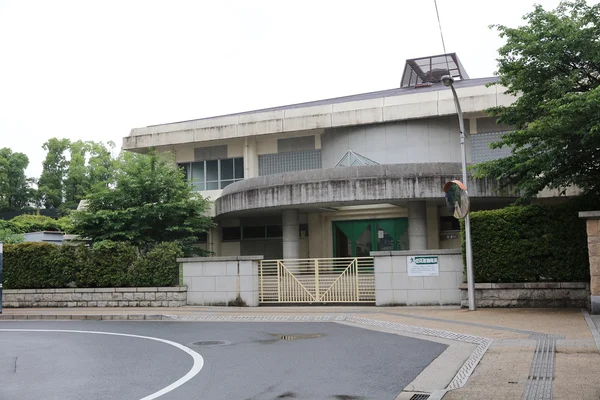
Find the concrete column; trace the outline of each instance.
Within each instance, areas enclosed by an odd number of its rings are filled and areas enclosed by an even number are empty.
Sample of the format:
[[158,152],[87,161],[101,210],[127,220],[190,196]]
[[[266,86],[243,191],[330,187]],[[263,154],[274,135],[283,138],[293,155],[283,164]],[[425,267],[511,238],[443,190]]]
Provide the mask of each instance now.
[[253,138],[246,138],[244,145],[244,178],[250,178],[258,176],[258,160],[256,140]]
[[427,238],[426,215],[426,206],[425,201],[408,202],[408,225],[409,247],[410,250],[422,250],[427,249]]
[[426,216],[427,238],[427,249],[440,249],[439,236],[439,211],[438,206],[434,203],[428,203],[426,207]]
[[579,216],[586,219],[587,236],[590,270],[590,278],[591,314],[600,314],[600,211],[590,211],[588,212],[580,212]]
[[221,239],[220,230],[219,226],[215,226],[217,227],[210,228],[208,232],[208,240],[207,247],[209,251],[213,252],[213,256],[221,256],[220,244],[221,246]]
[[321,219],[321,215],[317,213],[310,213],[308,214],[309,246],[309,258],[323,258],[322,251],[322,245],[325,240],[323,236],[322,223]]
[[295,209],[291,210],[283,210],[282,215],[283,243],[283,259],[298,259],[300,252],[299,227],[298,210]]

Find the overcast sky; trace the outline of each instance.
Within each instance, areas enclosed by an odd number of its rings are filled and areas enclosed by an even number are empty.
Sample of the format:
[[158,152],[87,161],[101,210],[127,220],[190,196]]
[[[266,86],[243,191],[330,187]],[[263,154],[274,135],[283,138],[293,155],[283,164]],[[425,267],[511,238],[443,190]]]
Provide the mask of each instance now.
[[[115,142],[118,149],[132,128],[398,87],[405,59],[443,53],[433,0],[387,0],[213,1],[85,0],[63,1],[0,0],[0,146],[26,153],[31,160],[27,175],[38,177],[45,154],[41,145],[51,137]],[[522,15],[532,10],[535,2],[554,9],[559,0],[438,0],[447,51],[457,53],[471,78],[491,76],[496,69],[496,51],[503,43],[488,26],[492,24],[520,25]]]

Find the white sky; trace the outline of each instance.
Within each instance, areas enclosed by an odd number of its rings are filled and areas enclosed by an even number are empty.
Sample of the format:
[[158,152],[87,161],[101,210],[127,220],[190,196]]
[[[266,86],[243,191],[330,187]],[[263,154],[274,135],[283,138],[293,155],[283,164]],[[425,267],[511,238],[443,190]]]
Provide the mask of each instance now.
[[[27,174],[38,178],[45,153],[40,146],[51,137],[101,141],[114,140],[118,149],[132,128],[398,87],[405,59],[443,53],[433,0],[370,0],[202,1],[96,0],[52,1],[0,0],[0,146],[27,154],[31,160]],[[447,51],[457,53],[471,78],[491,76],[496,68],[496,51],[503,43],[488,26],[497,23],[515,26],[522,24],[521,16],[532,10],[535,2],[553,10],[559,0],[438,0]]]

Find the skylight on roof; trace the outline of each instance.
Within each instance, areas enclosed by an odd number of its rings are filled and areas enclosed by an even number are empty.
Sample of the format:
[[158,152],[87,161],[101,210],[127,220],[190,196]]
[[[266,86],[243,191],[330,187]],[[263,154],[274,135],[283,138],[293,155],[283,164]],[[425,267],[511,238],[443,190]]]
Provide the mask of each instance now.
[[470,79],[460,61],[455,53],[438,55],[412,59],[407,60],[405,66],[401,83],[401,87],[414,87],[426,84],[433,84],[441,81],[441,77],[445,75],[450,75],[456,80]]
[[362,166],[369,165],[380,165],[380,164],[368,158],[361,155],[350,150],[346,153],[336,165],[336,168],[339,167]]

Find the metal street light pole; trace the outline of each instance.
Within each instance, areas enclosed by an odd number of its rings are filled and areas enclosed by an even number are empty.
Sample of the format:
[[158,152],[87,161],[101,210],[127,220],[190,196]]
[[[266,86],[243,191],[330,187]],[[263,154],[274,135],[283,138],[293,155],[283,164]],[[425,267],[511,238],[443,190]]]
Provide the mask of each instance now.
[[[462,180],[464,185],[467,186],[466,150],[465,147],[465,135],[463,115],[456,91],[453,85],[454,80],[450,75],[446,75],[441,78],[443,85],[451,88],[458,117],[460,136],[462,163]],[[475,310],[474,280],[472,264],[472,250],[471,241],[470,218],[470,212],[465,217],[466,260],[467,272],[468,300],[469,310],[471,311]]]

